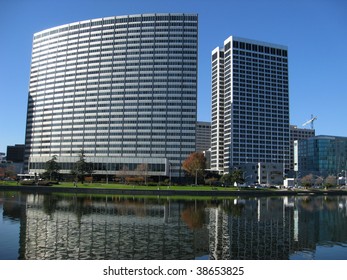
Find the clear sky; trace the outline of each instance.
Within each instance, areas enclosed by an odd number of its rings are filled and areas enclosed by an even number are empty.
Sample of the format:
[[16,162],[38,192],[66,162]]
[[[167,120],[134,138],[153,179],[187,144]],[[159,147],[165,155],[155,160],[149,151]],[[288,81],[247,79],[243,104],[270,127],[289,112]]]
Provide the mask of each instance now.
[[211,52],[215,47],[222,46],[225,39],[231,35],[288,46],[289,63],[290,117],[291,123],[300,126],[314,114],[319,117],[315,124],[316,134],[347,136],[347,0],[341,0],[166,0],[0,0],[0,152],[6,152],[6,146],[24,143],[32,43],[33,34],[45,29],[64,24],[88,19],[120,15],[146,13],[197,13],[199,17],[199,47],[198,120],[210,121],[211,104]]

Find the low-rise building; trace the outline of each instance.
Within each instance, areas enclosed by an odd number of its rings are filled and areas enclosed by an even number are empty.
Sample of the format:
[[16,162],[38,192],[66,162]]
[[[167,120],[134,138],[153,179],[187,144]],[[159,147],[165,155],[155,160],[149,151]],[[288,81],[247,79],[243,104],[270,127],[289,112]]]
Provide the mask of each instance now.
[[257,184],[269,186],[274,185],[283,185],[284,171],[284,164],[278,163],[269,163],[259,162],[255,164],[253,163],[247,163],[240,166],[244,173],[243,177],[246,185],[250,185]]
[[347,137],[331,136],[321,135],[302,140],[295,141],[294,146],[294,170],[298,172],[298,178],[308,174],[312,174],[325,177],[331,175],[338,176],[346,171],[347,167]]
[[2,152],[0,152],[0,162],[4,161],[6,158],[6,154]]

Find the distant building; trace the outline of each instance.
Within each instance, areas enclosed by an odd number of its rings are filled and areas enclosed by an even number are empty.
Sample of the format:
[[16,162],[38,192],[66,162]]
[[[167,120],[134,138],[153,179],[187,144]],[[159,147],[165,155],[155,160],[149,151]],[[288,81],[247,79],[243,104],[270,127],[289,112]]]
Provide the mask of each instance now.
[[211,167],[211,149],[207,149],[209,150],[204,150],[203,153],[205,157],[206,161],[206,169],[208,169],[208,171]]
[[325,177],[329,175],[337,176],[340,174],[344,174],[347,168],[347,137],[329,136],[321,135],[302,140],[298,140],[294,142],[294,164],[295,168],[294,170],[298,172],[298,177],[302,177],[308,174],[312,174]]
[[6,160],[11,162],[18,163],[23,163],[24,161],[24,157],[25,145],[23,144],[15,144],[15,146],[7,146],[7,151]]
[[6,159],[6,154],[2,152],[0,152],[0,162],[7,160]]
[[196,151],[198,151],[200,152],[209,150],[211,147],[211,123],[209,122],[204,122],[198,121],[196,127]]
[[308,139],[306,138],[314,137],[315,135],[315,130],[313,129],[299,128],[295,125],[290,125],[290,168],[289,168],[292,172],[294,169],[294,141],[297,140]]
[[30,172],[42,173],[46,162],[55,154],[62,168],[61,173],[69,174],[73,165],[78,159],[78,155],[83,148],[87,161],[93,163],[94,175],[114,175],[126,169],[129,175],[138,173],[137,170],[145,165],[149,176],[166,176],[179,177],[183,176],[182,163],[188,155],[196,150],[195,141],[197,98],[198,22],[198,14],[139,14],[93,19],[54,27],[34,34],[33,43],[26,132],[26,143],[25,162]]
[[231,36],[225,40],[223,48],[217,48],[212,51],[212,123],[211,168],[220,172],[228,172],[233,168],[248,163],[284,164],[287,170],[289,166],[289,102],[288,79],[288,51],[286,46],[240,38]]

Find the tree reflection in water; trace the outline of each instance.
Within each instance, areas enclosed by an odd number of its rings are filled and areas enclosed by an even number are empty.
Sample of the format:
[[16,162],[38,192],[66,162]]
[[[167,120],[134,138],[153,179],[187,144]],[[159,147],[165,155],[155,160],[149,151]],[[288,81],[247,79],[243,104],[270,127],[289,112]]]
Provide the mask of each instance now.
[[199,229],[203,228],[203,227],[206,222],[206,217],[205,208],[203,204],[199,204],[198,206],[196,201],[194,205],[189,204],[186,207],[181,213],[181,217],[182,219],[187,225],[190,229]]
[[[347,256],[347,211],[346,196],[261,197],[206,200],[172,200],[168,197],[162,198],[146,198],[111,196],[16,194],[12,196],[1,193],[0,200],[4,209],[3,214],[8,219],[15,217],[20,226],[20,234],[18,238],[20,242],[20,259],[193,259],[197,258],[222,259],[289,259],[299,254],[298,252],[315,252],[318,246],[338,246],[344,248]],[[308,257],[315,258],[317,254],[309,253]]]

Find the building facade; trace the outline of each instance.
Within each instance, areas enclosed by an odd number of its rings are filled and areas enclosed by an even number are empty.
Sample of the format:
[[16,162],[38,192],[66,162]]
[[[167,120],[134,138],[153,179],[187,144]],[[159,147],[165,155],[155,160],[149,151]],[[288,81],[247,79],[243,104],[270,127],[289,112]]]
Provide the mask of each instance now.
[[307,139],[315,136],[315,130],[313,129],[299,128],[295,125],[290,125],[290,168],[289,166],[290,171],[294,171],[294,141],[297,140]]
[[56,154],[62,166],[61,173],[69,173],[72,165],[78,158],[78,153],[83,149],[87,160],[93,163],[95,174],[112,174],[124,169],[135,171],[139,165],[146,165],[149,175],[170,176],[176,177],[181,176],[181,162],[191,153],[195,151],[195,140],[197,96],[198,16],[194,14],[139,14],[95,19],[72,23],[45,30],[34,34],[32,56],[26,132],[26,147],[25,158],[27,167],[30,172],[42,172],[46,161]]
[[200,152],[209,150],[211,147],[211,124],[210,122],[206,122],[198,121],[196,127],[196,151]]
[[217,48],[212,51],[212,129],[211,168],[223,172],[228,172],[232,168],[247,163],[282,163],[288,170],[289,166],[289,102],[288,79],[288,54],[287,47],[268,43],[234,37],[232,36],[225,40],[223,48]]
[[307,139],[295,141],[294,148],[295,171],[298,171],[298,177],[302,177],[309,174],[326,177],[330,175],[337,176],[340,174],[344,176],[347,169],[347,137],[329,136],[321,135]]
[[224,169],[224,53],[223,49],[216,48],[212,53],[212,111],[211,134],[211,169],[216,171],[222,173]]
[[248,163],[240,165],[240,167],[243,171],[244,178],[244,184],[248,186],[254,185],[271,186],[282,185],[284,176],[284,167],[282,163],[264,163],[260,162],[258,163]]
[[24,161],[24,157],[25,145],[23,144],[16,144],[13,146],[7,146],[7,152],[6,157],[7,161],[10,161],[16,163],[23,163]]

